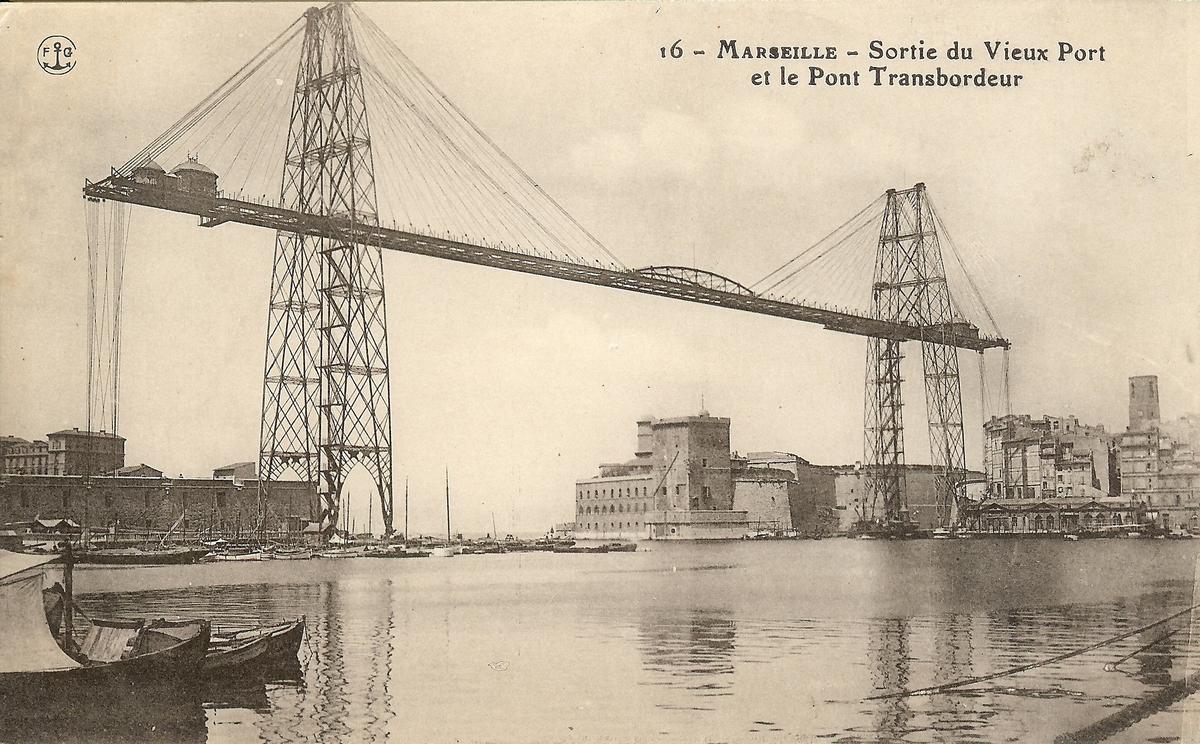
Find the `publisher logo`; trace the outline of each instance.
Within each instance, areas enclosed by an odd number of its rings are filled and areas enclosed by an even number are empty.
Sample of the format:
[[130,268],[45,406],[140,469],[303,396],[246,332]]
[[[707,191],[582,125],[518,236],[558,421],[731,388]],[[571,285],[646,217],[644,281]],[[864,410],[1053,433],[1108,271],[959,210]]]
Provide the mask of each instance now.
[[49,74],[56,75],[61,75],[71,71],[75,64],[75,45],[69,38],[59,35],[52,35],[45,38],[38,47],[38,60],[42,69]]

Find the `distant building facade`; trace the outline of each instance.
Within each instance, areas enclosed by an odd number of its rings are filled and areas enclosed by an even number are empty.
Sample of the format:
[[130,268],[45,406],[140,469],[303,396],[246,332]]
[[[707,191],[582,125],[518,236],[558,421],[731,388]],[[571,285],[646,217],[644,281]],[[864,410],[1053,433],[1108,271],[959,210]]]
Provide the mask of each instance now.
[[235,463],[214,469],[213,474],[213,479],[252,480],[256,478],[256,463],[251,461]]
[[48,442],[44,440],[28,441],[19,437],[7,436],[0,439],[0,472],[9,473],[40,474],[49,474],[49,461]]
[[1027,415],[1009,415],[991,418],[984,426],[984,466],[988,484],[986,495],[988,499],[1006,499],[1103,498],[1120,495],[1120,476],[1117,439],[1100,426],[1082,425],[1074,416],[1033,418]]
[[45,475],[99,475],[111,473],[125,466],[124,438],[104,431],[94,432],[73,428],[47,434],[46,440],[27,441],[18,437],[10,436],[0,438],[0,467],[3,473]]
[[1120,464],[1123,495],[1142,509],[1146,519],[1166,528],[1185,527],[1192,531],[1200,530],[1200,469],[1195,442],[1187,439],[1193,429],[1194,417],[1185,417],[1174,423],[1163,425],[1159,404],[1158,385],[1156,376],[1130,377],[1130,412],[1129,427],[1120,437]]
[[49,474],[62,476],[103,474],[111,472],[125,466],[124,453],[125,439],[115,434],[104,432],[91,432],[76,428],[47,434]]

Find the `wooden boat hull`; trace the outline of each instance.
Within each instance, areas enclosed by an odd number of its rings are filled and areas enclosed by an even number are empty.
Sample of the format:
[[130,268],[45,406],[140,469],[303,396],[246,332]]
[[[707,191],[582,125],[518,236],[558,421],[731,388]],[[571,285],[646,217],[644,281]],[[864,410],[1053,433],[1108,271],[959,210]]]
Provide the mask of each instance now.
[[408,551],[401,549],[397,550],[388,550],[374,551],[366,553],[364,557],[377,558],[394,558],[398,559],[405,558],[412,558],[429,557],[431,552],[425,551]]
[[274,560],[309,560],[314,557],[312,551],[303,551],[301,552],[285,552],[283,553],[277,552],[269,556]]
[[209,554],[203,559],[206,561],[219,562],[259,561],[264,559],[264,554],[258,551],[253,553],[221,554]]
[[209,645],[210,629],[208,621],[198,621],[201,630],[194,636],[162,650],[116,661],[54,671],[43,671],[0,673],[0,697],[10,713],[25,707],[43,709],[70,707],[80,699],[92,703],[103,700],[113,704],[133,703],[148,696],[177,696],[197,689],[202,665]]
[[214,645],[205,656],[202,667],[203,673],[208,676],[227,675],[250,676],[267,675],[273,670],[296,663],[305,628],[305,617],[292,622],[236,634],[227,639],[217,638],[218,645]]
[[74,560],[80,564],[107,565],[178,565],[195,563],[207,554],[207,550],[201,549],[195,550],[188,550],[123,552],[98,551],[81,552]]

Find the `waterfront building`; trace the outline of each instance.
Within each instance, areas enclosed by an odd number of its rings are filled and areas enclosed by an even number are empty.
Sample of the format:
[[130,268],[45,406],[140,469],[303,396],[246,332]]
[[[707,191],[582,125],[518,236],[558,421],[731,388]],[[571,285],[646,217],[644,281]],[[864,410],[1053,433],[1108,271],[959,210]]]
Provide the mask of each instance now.
[[734,490],[734,510],[745,512],[747,516],[748,528],[751,532],[769,531],[773,533],[800,529],[803,525],[812,523],[812,514],[806,513],[804,493],[792,473],[787,470],[763,467],[736,469],[733,480]]
[[1121,495],[1118,440],[1101,426],[1082,424],[1075,416],[1052,416],[1009,415],[992,418],[984,424],[984,455],[985,489],[980,498],[965,500],[961,522],[971,531],[991,533],[1044,534],[1104,530],[1138,523],[1138,509]]
[[634,458],[626,462],[601,464],[598,476],[577,481],[575,536],[582,538],[717,539],[738,538],[755,531],[781,532],[791,530],[806,534],[834,532],[837,523],[833,483],[815,475],[821,468],[796,455],[784,452],[754,452],[744,456],[730,452],[730,419],[701,414],[697,416],[661,419],[645,418],[637,422],[637,447]]
[[735,538],[743,536],[747,528],[746,513],[733,510],[734,495],[729,437],[730,419],[702,413],[697,416],[657,419],[648,416],[637,422],[637,448],[634,459],[623,463],[601,465],[598,477],[577,480],[575,492],[575,535],[585,538],[623,538],[678,539]]
[[1130,377],[1129,398],[1129,428],[1120,436],[1120,464],[1123,495],[1142,509],[1146,519],[1166,528],[1185,527],[1191,530],[1200,530],[1200,467],[1194,442],[1171,434],[1172,430],[1186,437],[1192,436],[1194,417],[1184,417],[1172,424],[1164,424],[1161,419],[1157,380],[1156,376]]

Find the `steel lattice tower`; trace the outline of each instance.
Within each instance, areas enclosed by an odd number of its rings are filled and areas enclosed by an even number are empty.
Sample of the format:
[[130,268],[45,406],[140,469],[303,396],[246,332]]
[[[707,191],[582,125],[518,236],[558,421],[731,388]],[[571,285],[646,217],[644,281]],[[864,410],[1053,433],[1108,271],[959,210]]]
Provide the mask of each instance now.
[[[889,190],[880,233],[872,294],[872,318],[919,326],[937,506],[937,525],[950,526],[953,503],[965,473],[965,449],[957,349],[944,343],[957,328],[943,264],[934,216],[922,183],[907,190]],[[872,337],[868,346],[865,400],[865,501],[871,508],[865,519],[880,521],[873,509],[881,503],[884,525],[906,525],[909,521],[905,488],[901,378],[902,340]]]
[[372,476],[380,496],[386,534],[392,532],[392,461],[384,283],[381,248],[360,243],[360,227],[377,226],[376,195],[367,111],[356,46],[345,4],[308,9],[294,96],[281,189],[282,207],[327,219],[330,236],[277,231],[268,319],[260,443],[260,487],[266,496],[273,482],[288,469],[318,485],[321,534],[327,539],[336,528],[342,487],[350,470],[360,462]]

